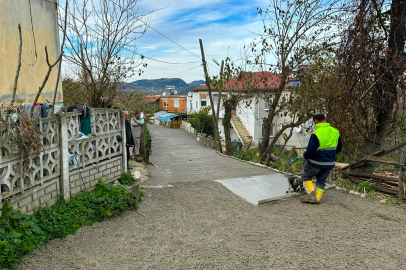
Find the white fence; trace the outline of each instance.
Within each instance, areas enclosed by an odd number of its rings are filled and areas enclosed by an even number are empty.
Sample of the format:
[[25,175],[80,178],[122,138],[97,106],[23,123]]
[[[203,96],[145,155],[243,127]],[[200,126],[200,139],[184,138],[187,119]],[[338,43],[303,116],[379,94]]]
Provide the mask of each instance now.
[[[120,174],[126,170],[125,131],[124,118],[120,110],[110,109],[91,109],[91,123],[92,133],[85,138],[80,138],[79,127],[80,114],[76,111],[49,118],[40,119],[38,123],[42,139],[44,143],[43,151],[37,156],[30,157],[28,173],[23,173],[23,160],[18,152],[16,147],[9,138],[14,134],[7,130],[7,126],[0,126],[0,183],[1,189],[0,196],[1,204],[7,199],[15,210],[19,209],[23,212],[30,213],[40,205],[49,206],[56,202],[61,193],[67,199],[86,188],[92,188],[98,181],[94,175],[98,175],[103,181],[108,182],[118,179]],[[121,136],[124,142],[118,142],[117,136]]]

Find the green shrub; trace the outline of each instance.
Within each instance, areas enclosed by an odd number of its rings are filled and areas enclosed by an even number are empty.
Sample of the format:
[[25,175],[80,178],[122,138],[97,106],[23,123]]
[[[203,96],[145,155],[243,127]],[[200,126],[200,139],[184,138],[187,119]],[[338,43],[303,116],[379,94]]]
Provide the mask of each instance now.
[[122,174],[119,181],[121,182],[119,183],[125,184],[129,184],[134,182],[135,180],[134,176],[131,173],[127,172]]
[[213,136],[214,138],[215,128],[214,121],[212,115],[208,114],[210,113],[210,107],[203,107],[199,112],[191,114],[192,118],[191,117],[190,122],[192,126],[196,131],[200,133],[204,133],[208,136]]
[[70,234],[74,234],[81,226],[90,226],[95,222],[97,222],[115,217],[128,210],[136,208],[136,201],[125,187],[120,185],[115,186],[106,184],[100,180],[93,191],[87,192],[82,192],[68,201],[61,199],[54,205],[50,207],[39,207],[38,212],[33,215],[23,215],[20,211],[14,212],[12,207],[9,207],[7,200],[4,202],[0,219],[0,268],[13,268],[18,261],[23,255],[32,250],[38,245],[47,243],[54,238],[63,238]]
[[258,160],[257,153],[253,149],[249,149],[246,151],[242,151],[238,153],[235,153],[234,156],[240,159],[253,162],[257,162]]
[[358,188],[357,186],[356,191],[360,192],[364,192],[364,188],[365,190],[365,192],[370,192],[374,191],[373,184],[367,181],[363,181],[363,182],[358,183]]

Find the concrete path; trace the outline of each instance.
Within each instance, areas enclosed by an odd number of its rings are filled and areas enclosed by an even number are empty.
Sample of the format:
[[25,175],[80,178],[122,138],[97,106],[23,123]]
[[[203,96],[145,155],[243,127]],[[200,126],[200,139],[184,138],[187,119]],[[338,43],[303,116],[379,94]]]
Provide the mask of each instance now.
[[[137,212],[131,211],[118,218],[80,229],[76,234],[63,239],[56,239],[46,246],[38,248],[25,257],[18,268],[26,270],[62,270],[80,269],[93,270],[172,269],[343,269],[401,269],[405,259],[406,225],[405,210],[371,201],[336,190],[327,190],[320,205],[308,205],[300,203],[300,198],[296,197],[278,203],[255,206],[243,200],[215,181],[198,181],[228,176],[262,174],[269,171],[226,158],[222,158],[208,149],[200,148],[188,134],[178,130],[157,128],[153,126],[154,137],[153,158],[159,167],[152,169],[153,185],[174,184],[170,188],[146,188],[146,199]],[[187,149],[175,147],[185,155],[177,155],[171,146],[178,142],[168,135],[174,135],[195,146]],[[194,173],[192,167],[201,168],[199,161],[204,161],[203,165],[211,174]],[[184,172],[174,170],[180,167]]]
[[150,129],[153,137],[151,161],[156,165],[150,168],[151,176],[151,180],[147,182],[147,186],[156,186],[160,185],[164,186],[178,182],[193,182],[205,180],[215,180],[242,177],[265,175],[280,175],[268,169],[259,167],[233,159],[224,157],[217,154],[215,150],[208,148],[199,143],[192,135],[192,134],[180,129],[170,129],[163,126],[155,125],[151,125]]

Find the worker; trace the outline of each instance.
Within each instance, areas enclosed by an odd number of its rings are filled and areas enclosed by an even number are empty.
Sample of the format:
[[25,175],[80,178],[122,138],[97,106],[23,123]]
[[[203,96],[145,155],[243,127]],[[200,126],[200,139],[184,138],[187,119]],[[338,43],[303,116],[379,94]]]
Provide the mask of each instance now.
[[[338,130],[332,127],[327,123],[324,115],[320,113],[316,113],[313,117],[313,120],[316,126],[316,129],[311,136],[307,148],[302,157],[303,161],[305,162],[302,171],[302,179],[307,195],[302,197],[302,203],[319,203],[323,194],[326,180],[328,177],[331,171],[335,166],[335,156],[342,150],[343,144]],[[311,178],[316,177],[316,190]]]

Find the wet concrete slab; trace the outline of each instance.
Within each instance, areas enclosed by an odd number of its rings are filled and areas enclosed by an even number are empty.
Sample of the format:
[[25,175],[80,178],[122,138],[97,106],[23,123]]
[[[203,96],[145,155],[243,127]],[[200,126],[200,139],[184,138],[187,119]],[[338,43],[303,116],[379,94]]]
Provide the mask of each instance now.
[[247,201],[252,204],[257,205],[259,201],[272,198],[277,198],[286,195],[289,185],[285,175],[281,174],[277,174],[273,173],[275,174],[244,177],[227,179],[217,180],[215,181],[220,183],[228,189],[234,193]]

